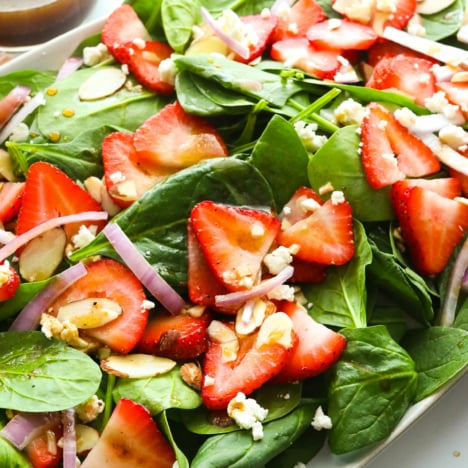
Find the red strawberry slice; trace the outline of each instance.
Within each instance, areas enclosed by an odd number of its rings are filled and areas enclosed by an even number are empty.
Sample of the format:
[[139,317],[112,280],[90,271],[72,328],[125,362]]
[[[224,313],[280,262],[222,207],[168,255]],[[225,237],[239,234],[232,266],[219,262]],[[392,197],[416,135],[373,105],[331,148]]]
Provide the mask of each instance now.
[[26,187],[25,182],[3,182],[0,186],[0,222],[4,225],[10,222],[18,215],[21,205],[23,195]]
[[313,46],[319,48],[341,50],[339,49],[350,50],[366,50],[375,43],[378,37],[372,27],[356,22],[348,20],[343,20],[331,19],[312,25],[307,31],[306,36]]
[[[16,228],[16,234],[21,234],[43,222],[56,217],[74,214],[89,211],[102,211],[100,204],[92,198],[90,194],[58,168],[47,162],[40,161],[34,163],[30,166],[27,174],[26,183]],[[69,240],[76,233],[82,223],[64,225],[65,231]],[[98,223],[92,223],[103,227],[103,222]]]
[[424,106],[425,99],[432,96],[436,90],[435,83],[435,78],[432,71],[433,61],[423,58],[416,57],[413,55],[399,54],[394,56],[384,56],[375,66],[369,79],[366,84],[366,87],[382,90],[398,91],[413,99],[419,105]]
[[294,382],[319,375],[329,369],[340,357],[346,345],[346,339],[340,334],[313,319],[302,306],[296,303],[284,301],[278,305],[278,309],[284,312],[290,317],[293,322],[294,330],[298,338],[298,343],[285,365],[277,375],[272,379],[276,382],[286,383],[287,382]]
[[98,441],[81,465],[84,468],[108,467],[117,468],[139,467],[144,468],[173,468],[176,458],[174,450],[162,433],[146,408],[140,404],[128,399],[122,398],[118,402]]
[[[397,43],[381,38],[373,44],[368,50],[367,55],[367,63],[373,67],[385,56],[395,56],[401,54],[409,55],[428,60],[432,60],[429,56],[419,53],[409,48]],[[433,63],[438,63],[435,59]]]
[[456,177],[444,177],[443,178],[427,179],[406,179],[398,182],[400,191],[414,186],[418,186],[427,190],[433,191],[446,198],[452,199],[461,196],[461,183]]
[[235,60],[246,63],[250,63],[258,57],[261,56],[270,44],[274,33],[278,24],[278,20],[277,16],[272,14],[268,15],[257,14],[257,15],[240,16],[241,21],[249,27],[255,35],[255,39],[254,43],[249,43],[250,54],[248,58],[242,58],[236,54]]
[[274,42],[301,37],[305,37],[308,28],[312,25],[327,19],[326,15],[319,3],[314,0],[298,0],[289,10],[279,11],[277,13],[279,19],[277,27],[274,33],[273,40]]
[[164,95],[169,95],[173,93],[174,89],[174,85],[164,80],[159,71],[159,66],[162,61],[170,57],[173,52],[172,48],[164,42],[146,40],[140,43],[136,41],[123,44],[115,52],[119,62],[128,66],[128,70],[132,73],[137,81],[148,89],[156,93]]
[[204,159],[223,156],[227,156],[228,151],[221,137],[215,128],[204,118],[186,113],[177,101],[166,106],[156,114],[147,119],[135,132],[134,143],[138,159],[149,168],[154,166],[167,168],[173,170],[184,168],[196,163]]
[[196,304],[213,307],[215,304],[215,295],[225,294],[228,292],[225,286],[219,282],[209,265],[194,233],[190,221],[187,226],[187,247],[188,269],[188,292],[190,301]]
[[2,302],[11,299],[15,294],[17,290],[20,285],[20,277],[16,270],[10,265],[3,262],[0,265],[0,302]]
[[375,0],[375,9],[372,17],[371,24],[373,28],[379,36],[382,34],[385,27],[393,27],[397,29],[403,29],[416,12],[417,0],[394,0],[389,7],[384,7],[379,9],[379,2]]
[[[279,372],[289,358],[292,350],[297,342],[295,336],[291,336],[291,345],[286,346],[274,340],[259,346],[258,341],[259,332],[248,335],[239,336],[239,349],[233,361],[223,361],[223,344],[210,338],[203,362],[203,371],[204,377],[202,387],[202,397],[204,405],[211,410],[217,410],[226,408],[230,400],[236,396],[239,391],[248,395],[261,386]],[[232,324],[226,323],[227,327],[233,328]]]
[[462,240],[468,226],[468,206],[459,201],[446,198],[433,191],[416,186],[406,188],[400,181],[393,185],[391,190],[392,204],[400,224],[402,235],[408,247],[409,253],[413,263],[418,272],[424,275],[432,275],[440,273],[446,265],[455,248]]
[[126,354],[131,351],[142,337],[148,319],[148,310],[144,307],[145,293],[141,284],[132,272],[124,265],[112,259],[103,258],[87,265],[87,274],[76,282],[55,300],[50,309],[52,314],[56,315],[60,307],[70,302],[90,298],[108,298],[118,303],[122,308],[122,314],[114,320],[103,326],[86,330],[86,335],[98,340],[117,353]]
[[468,119],[468,82],[454,82],[448,81],[446,82],[436,82],[436,88],[442,91],[446,94],[447,98],[451,103],[459,106],[464,115],[465,119]]
[[290,67],[296,68],[316,77],[322,79],[332,79],[340,69],[341,65],[338,58],[341,54],[341,50],[334,50],[330,49],[320,50],[312,46],[307,38],[303,37],[299,38],[282,40],[274,43],[271,48],[271,55],[273,59],[284,63]]
[[131,5],[123,4],[112,12],[105,21],[102,32],[102,41],[107,47],[110,52],[119,60],[119,47],[135,40],[149,40],[150,36],[145,26]]
[[367,106],[367,112],[362,122],[361,129],[361,138],[362,142],[361,155],[362,164],[369,184],[375,190],[391,184],[406,177],[422,177],[440,171],[440,162],[429,147],[425,145],[422,141],[396,120],[393,114],[377,103],[373,102]]
[[345,199],[336,201],[331,198],[308,216],[286,228],[279,233],[277,239],[278,243],[287,247],[295,245],[299,247],[296,256],[300,259],[311,262],[315,262],[326,265],[341,265],[346,263],[354,256],[354,242],[352,212],[351,206]]
[[313,211],[323,204],[323,200],[319,196],[311,187],[301,186],[295,192],[290,199],[284,206],[280,214],[280,217],[284,228],[295,223],[305,218]]
[[42,432],[28,443],[24,450],[33,468],[54,468],[59,466],[62,460],[63,449],[57,444],[63,434],[63,429],[61,424],[59,424]]
[[293,276],[288,280],[293,283],[319,283],[323,282],[326,278],[327,274],[327,265],[322,264],[315,262],[311,262],[305,261],[295,257],[292,262],[294,270]]
[[175,360],[196,358],[206,350],[207,346],[207,328],[211,320],[211,316],[208,312],[204,312],[200,317],[195,317],[185,314],[174,315],[164,312],[160,312],[149,320],[142,336],[136,347],[136,351],[144,353],[167,357]]
[[154,168],[150,171],[145,170],[145,168],[138,159],[133,143],[134,135],[130,133],[120,132],[113,132],[105,137],[102,144],[102,155],[104,170],[104,177],[107,190],[115,203],[121,207],[128,207],[146,191],[169,175],[172,171],[162,169],[158,171]]
[[193,229],[207,262],[217,278],[228,290],[232,291],[249,289],[260,280],[262,261],[272,244],[280,228],[279,220],[267,212],[248,208],[229,206],[209,201],[204,201],[197,204],[192,210],[190,217]]

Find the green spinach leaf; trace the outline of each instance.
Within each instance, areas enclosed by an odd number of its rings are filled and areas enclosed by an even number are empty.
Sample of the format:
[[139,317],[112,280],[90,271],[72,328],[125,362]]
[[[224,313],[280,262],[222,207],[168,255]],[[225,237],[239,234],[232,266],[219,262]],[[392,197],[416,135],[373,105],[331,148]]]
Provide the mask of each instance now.
[[182,54],[192,37],[193,26],[200,22],[200,6],[197,0],[162,0],[161,7],[161,11],[162,23],[167,41],[175,51]]
[[404,414],[415,395],[417,383],[417,374],[413,360],[407,352],[393,340],[383,325],[373,327],[341,330],[347,340],[347,345],[339,361],[335,364],[329,390],[329,400],[328,413],[334,423],[329,435],[329,444],[333,453],[340,454],[363,448],[387,437]]
[[14,410],[35,412],[52,411],[57,411],[73,407],[89,398],[97,392],[101,379],[101,372],[99,366],[86,354],[72,348],[59,340],[48,340],[42,332],[2,332],[0,336],[0,407]]
[[174,450],[176,455],[177,463],[178,468],[189,468],[190,464],[186,456],[178,446],[173,436],[168,420],[167,416],[166,411],[162,411],[157,417],[158,427],[161,428],[164,433],[168,439]]
[[34,93],[41,91],[51,85],[55,81],[56,75],[56,71],[45,71],[23,70],[21,71],[13,72],[4,76],[0,77],[0,96],[2,97],[9,93],[14,87],[20,85],[29,87]]
[[455,0],[451,5],[437,13],[430,15],[421,15],[423,27],[424,27],[426,32],[425,37],[426,37],[435,41],[439,41],[455,34],[460,27],[464,16],[465,6],[465,0]]

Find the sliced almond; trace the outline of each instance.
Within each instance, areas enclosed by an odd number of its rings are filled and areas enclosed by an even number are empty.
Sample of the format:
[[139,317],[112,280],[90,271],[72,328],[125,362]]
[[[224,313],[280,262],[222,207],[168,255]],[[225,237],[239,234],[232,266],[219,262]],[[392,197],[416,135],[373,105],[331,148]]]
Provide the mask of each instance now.
[[112,355],[101,361],[101,368],[108,373],[123,378],[143,378],[150,377],[166,373],[175,367],[176,362],[167,358],[157,356],[142,354],[132,354],[128,355]]
[[454,74],[451,79],[451,82],[456,83],[464,83],[468,82],[468,71],[461,71]]
[[22,277],[28,282],[44,280],[50,278],[63,259],[66,244],[67,240],[65,232],[62,228],[54,228],[31,240],[26,246],[19,256],[19,270]]
[[[238,334],[243,335],[247,335],[255,331],[259,327],[260,327],[266,315],[267,307],[267,303],[259,298],[251,305],[248,303],[237,312],[236,319],[235,329]],[[251,306],[251,310],[249,309]]]
[[13,166],[10,154],[4,149],[0,149],[0,176],[5,179],[9,181],[16,181],[17,178],[14,172]]
[[90,450],[95,446],[99,439],[100,435],[98,431],[94,428],[90,426],[82,424],[75,424],[76,440],[76,450],[78,454],[86,452]]
[[221,344],[222,354],[222,362],[231,362],[236,359],[239,348],[239,341],[237,336],[235,332],[229,327],[220,321],[216,320],[213,320],[208,327],[207,331],[208,335],[211,340]]
[[91,101],[104,98],[110,96],[122,88],[126,80],[126,76],[121,69],[113,67],[106,67],[101,68],[86,79],[81,85],[78,92],[79,98],[83,101]]
[[259,331],[255,345],[257,349],[258,349],[265,345],[279,344],[288,349],[293,346],[293,323],[289,316],[283,312],[276,312],[265,319],[262,324]]
[[57,315],[57,319],[62,322],[69,321],[78,328],[83,329],[88,329],[102,326],[114,320],[122,314],[122,308],[120,304],[112,300],[105,298],[87,298],[85,299],[73,301],[59,308]]

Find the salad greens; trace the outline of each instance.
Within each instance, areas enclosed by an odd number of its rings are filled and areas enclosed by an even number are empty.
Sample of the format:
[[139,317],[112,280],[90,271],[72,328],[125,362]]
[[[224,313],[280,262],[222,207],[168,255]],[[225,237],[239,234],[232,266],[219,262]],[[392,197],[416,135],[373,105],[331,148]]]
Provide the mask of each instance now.
[[[201,404],[200,393],[183,383],[178,367],[165,374],[147,379],[104,378],[93,358],[39,332],[0,332],[0,408],[29,412],[56,411],[76,406],[95,394],[107,395],[107,406],[124,397],[143,404],[155,418],[176,451],[179,467],[287,467],[312,458],[327,442],[334,453],[343,454],[364,448],[386,439],[411,405],[443,387],[464,370],[468,362],[468,302],[463,295],[453,327],[437,327],[437,314],[446,293],[446,282],[454,257],[439,278],[426,278],[414,271],[393,240],[394,216],[388,189],[373,190],[367,182],[359,157],[360,141],[357,124],[341,126],[329,118],[339,103],[350,97],[364,104],[375,100],[394,108],[407,107],[421,115],[429,112],[401,94],[323,82],[269,60],[253,66],[206,54],[182,55],[192,39],[192,27],[200,23],[200,6],[204,6],[214,16],[229,8],[242,15],[257,13],[274,2],[246,0],[131,0],[132,5],[153,37],[168,42],[176,52],[174,61],[178,70],[174,94],[186,111],[211,119],[222,135],[230,151],[230,157],[210,159],[177,172],[149,190],[113,218],[157,272],[183,295],[187,281],[187,219],[194,204],[207,199],[231,205],[267,208],[279,213],[298,187],[306,185],[318,191],[328,183],[342,192],[353,208],[356,255],[347,265],[331,267],[324,283],[301,286],[307,309],[312,318],[341,332],[347,339],[346,351],[329,372],[301,384],[266,386],[253,395],[269,411],[261,443],[252,439],[251,433],[232,424],[225,427],[214,424]],[[85,67],[55,83],[55,72],[28,70],[0,77],[0,97],[20,82],[36,92],[54,88],[57,94],[45,96],[46,103],[28,120],[33,138],[5,143],[19,178],[24,178],[30,165],[37,161],[50,161],[74,179],[84,181],[87,177],[103,175],[100,147],[105,136],[115,130],[130,132],[172,100],[134,86],[94,101],[80,101],[76,94],[81,83],[95,71],[95,67]],[[429,38],[450,43],[459,27],[467,2],[457,0],[444,11],[422,18]],[[0,304],[0,316],[7,331],[9,322],[48,282],[22,284],[13,299]],[[103,233],[68,256],[72,264],[98,255],[120,259]],[[327,142],[313,151],[305,146],[293,124],[300,120],[315,123]],[[3,466],[29,466],[20,454],[0,438],[0,461]],[[318,406],[323,406],[334,423],[328,433],[310,428]],[[318,2],[331,17],[336,15],[329,0]],[[63,115],[63,109],[73,109],[73,119]],[[97,35],[85,42],[95,44],[101,40]],[[118,65],[111,61],[97,67]],[[51,134],[58,135],[58,142],[51,141]]]

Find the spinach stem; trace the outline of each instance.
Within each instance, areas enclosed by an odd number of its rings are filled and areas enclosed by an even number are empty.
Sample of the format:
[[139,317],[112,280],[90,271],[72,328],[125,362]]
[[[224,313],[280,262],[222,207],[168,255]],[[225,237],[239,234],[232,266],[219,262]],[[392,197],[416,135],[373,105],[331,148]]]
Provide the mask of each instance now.
[[101,432],[107,424],[112,412],[113,408],[113,403],[112,392],[114,388],[116,380],[115,376],[111,374],[108,374],[106,389],[105,400],[105,405],[101,425]]

